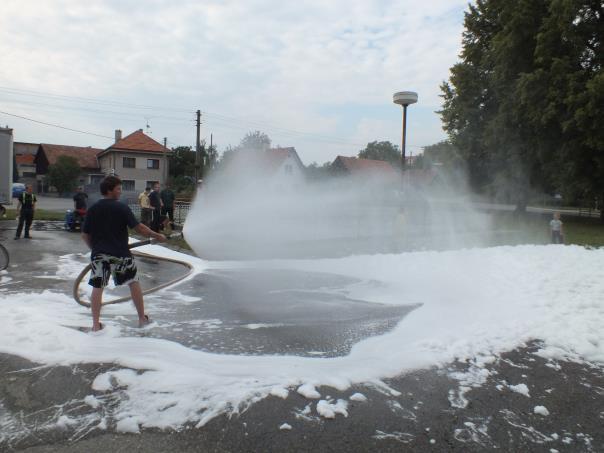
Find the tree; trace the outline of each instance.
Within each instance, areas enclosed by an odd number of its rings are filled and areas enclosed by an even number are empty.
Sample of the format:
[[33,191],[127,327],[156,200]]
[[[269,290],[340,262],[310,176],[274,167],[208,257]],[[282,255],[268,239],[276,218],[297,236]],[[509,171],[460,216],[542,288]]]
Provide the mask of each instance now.
[[552,176],[552,191],[563,193],[567,202],[592,203],[595,198],[604,198],[604,132],[601,126],[601,119],[604,115],[604,51],[604,5],[598,1],[576,0],[551,0],[549,11],[537,40],[535,52],[535,71],[521,75],[519,99],[532,133],[539,137],[536,146]]
[[440,164],[446,168],[459,168],[463,166],[463,160],[458,149],[449,141],[445,140],[435,144],[423,147],[423,163],[424,167],[428,167],[434,164]]
[[189,176],[193,177],[195,174],[195,153],[190,146],[180,146],[172,149],[172,152],[169,156],[169,172],[171,177],[176,178],[176,177]]
[[206,149],[205,142],[202,148],[203,148],[203,154],[205,159],[204,172],[208,173],[212,171],[217,167],[219,159],[218,151],[216,145],[213,144]]
[[73,191],[77,185],[79,175],[81,171],[77,159],[71,156],[59,156],[55,164],[49,166],[47,176],[49,184],[55,187],[59,193],[64,193]]
[[585,0],[478,0],[465,15],[461,61],[452,67],[449,81],[441,86],[444,102],[440,114],[452,144],[457,147],[468,168],[471,185],[479,191],[494,194],[501,192],[510,194],[521,210],[525,207],[529,190],[534,187],[549,192],[560,191],[576,199],[580,196],[593,196],[604,187],[604,134],[599,124],[604,113],[604,88],[602,40],[604,32],[604,7],[601,1]]
[[358,157],[360,158],[377,160],[389,162],[391,164],[396,168],[400,167],[401,159],[400,151],[397,145],[393,145],[390,141],[374,141],[367,144],[366,148],[358,152]]
[[254,131],[246,134],[241,141],[238,148],[243,150],[262,151],[269,148],[271,144],[271,139],[265,133],[258,131]]
[[316,162],[312,162],[311,164],[306,167],[306,174],[309,181],[319,181],[327,179],[332,175],[331,166],[331,162],[326,162],[320,166]]

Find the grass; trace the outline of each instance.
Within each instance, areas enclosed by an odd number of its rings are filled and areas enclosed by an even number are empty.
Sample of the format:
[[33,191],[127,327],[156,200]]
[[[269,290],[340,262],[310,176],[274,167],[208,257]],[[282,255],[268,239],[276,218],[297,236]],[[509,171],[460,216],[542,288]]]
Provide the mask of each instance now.
[[596,247],[600,247],[604,246],[604,224],[598,219],[593,218],[571,217],[561,219],[564,223],[563,228],[565,232],[565,240],[567,244],[573,244]]
[[[549,229],[549,222],[552,217],[548,214],[527,214],[523,216],[517,216],[510,212],[494,213],[494,226],[500,230],[513,230],[518,232],[518,243],[546,244],[550,242]],[[604,247],[604,223],[596,218],[569,216],[562,216],[566,244],[574,244],[583,246]],[[34,220],[51,221],[63,221],[65,214],[61,212],[40,209],[36,209]],[[193,250],[183,237],[179,236],[169,240],[167,244],[175,250],[188,251]],[[7,209],[6,218],[2,219],[8,221],[16,219],[16,209]]]
[[[519,231],[523,243],[546,244],[550,242],[549,223],[552,217],[548,214],[528,214],[521,216],[514,215],[515,214],[507,212],[494,214],[495,224],[498,229],[507,229]],[[562,216],[563,227],[565,244],[572,244],[584,246],[599,247],[604,246],[604,224],[598,218],[594,218],[571,216]]]
[[[54,211],[41,209],[36,209],[34,215],[34,220],[57,221],[63,221],[65,218],[65,212]],[[6,216],[3,220],[14,220],[17,218],[16,209],[7,209]]]

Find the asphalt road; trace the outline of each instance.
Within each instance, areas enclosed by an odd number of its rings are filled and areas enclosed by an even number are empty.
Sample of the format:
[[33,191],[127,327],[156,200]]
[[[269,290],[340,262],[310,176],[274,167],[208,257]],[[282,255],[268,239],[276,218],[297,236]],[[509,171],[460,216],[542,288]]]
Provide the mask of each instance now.
[[[350,402],[349,416],[327,420],[304,410],[315,403],[292,391],[286,400],[270,397],[254,404],[240,415],[216,417],[202,428],[187,427],[179,432],[145,429],[138,435],[118,434],[111,423],[106,431],[94,430],[83,434],[68,426],[52,427],[60,414],[95,410],[80,403],[83,397],[93,392],[90,384],[99,373],[115,368],[114,364],[91,364],[42,368],[19,357],[0,354],[0,451],[56,452],[207,451],[342,451],[428,451],[593,452],[604,451],[604,372],[601,368],[543,359],[532,354],[540,345],[537,340],[523,348],[509,352],[487,367],[492,373],[482,387],[463,389],[463,384],[451,377],[454,371],[467,372],[472,363],[456,363],[444,368],[419,371],[385,381],[391,389],[362,385],[343,393],[331,388],[318,389],[322,395],[345,398],[356,390],[366,395],[368,402]],[[377,306],[335,295],[327,289],[347,283],[327,274],[271,270],[222,269],[204,274],[178,288],[185,295],[204,295],[204,306],[158,307],[167,327],[151,329],[152,335],[208,351],[261,355],[284,352],[306,356],[310,351],[328,357],[347,354],[352,345],[366,337],[386,332],[416,307]],[[3,293],[49,290],[70,291],[72,281],[30,277],[54,273],[49,264],[60,255],[86,251],[78,235],[62,231],[33,231],[34,240],[12,241],[12,231],[3,230],[0,222],[0,240],[10,250],[12,283],[2,286]],[[140,259],[143,286],[163,281],[180,272],[180,266]],[[204,319],[221,319],[220,328],[195,326],[195,336],[185,322],[194,311]],[[508,383],[527,382],[531,398],[511,390]],[[547,406],[550,416],[533,413],[536,405]],[[116,402],[123,396],[117,391],[105,397]],[[284,421],[293,426],[291,430],[278,429]],[[250,330],[249,324],[261,324],[268,327]],[[333,319],[343,320],[334,329]]]

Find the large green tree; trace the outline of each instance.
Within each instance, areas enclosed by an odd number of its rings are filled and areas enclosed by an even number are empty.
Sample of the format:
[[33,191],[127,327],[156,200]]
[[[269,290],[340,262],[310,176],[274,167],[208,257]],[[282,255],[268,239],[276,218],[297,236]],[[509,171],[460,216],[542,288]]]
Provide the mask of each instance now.
[[187,176],[193,177],[195,174],[195,153],[190,146],[180,146],[172,149],[172,153],[168,156],[169,162],[169,168],[170,176],[174,178],[178,177]]
[[246,134],[242,139],[238,147],[239,149],[246,150],[250,150],[259,151],[264,150],[269,148],[271,144],[271,140],[268,135],[262,132],[258,131],[254,131]]
[[384,161],[391,163],[396,168],[400,167],[401,163],[401,155],[398,146],[393,144],[389,141],[374,141],[369,143],[368,143],[366,147],[358,153],[358,158],[370,159]]
[[48,183],[56,188],[59,193],[64,193],[73,191],[78,183],[78,177],[81,171],[77,159],[71,156],[59,156],[54,164],[49,166],[47,175]]
[[587,193],[602,185],[602,133],[597,118],[602,116],[602,34],[604,29],[602,1],[572,0],[479,0],[466,12],[461,61],[451,68],[451,78],[442,87],[444,101],[441,113],[445,130],[465,161],[473,188],[492,194],[503,193],[517,203],[520,209],[525,207],[530,188],[571,193]]
[[428,167],[435,164],[439,164],[446,168],[458,168],[463,167],[463,160],[458,150],[450,141],[445,140],[435,144],[426,146],[423,149],[423,166]]

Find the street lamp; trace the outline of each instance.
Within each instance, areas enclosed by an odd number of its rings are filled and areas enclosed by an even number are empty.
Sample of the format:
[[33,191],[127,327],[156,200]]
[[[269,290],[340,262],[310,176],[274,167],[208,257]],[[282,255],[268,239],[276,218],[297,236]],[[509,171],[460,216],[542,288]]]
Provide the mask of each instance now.
[[393,97],[393,102],[396,104],[402,105],[403,109],[402,130],[402,144],[401,167],[403,171],[405,168],[405,158],[406,136],[406,121],[407,109],[408,105],[418,102],[418,95],[416,92],[406,91],[402,91],[394,94]]

